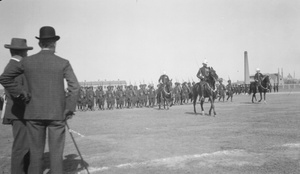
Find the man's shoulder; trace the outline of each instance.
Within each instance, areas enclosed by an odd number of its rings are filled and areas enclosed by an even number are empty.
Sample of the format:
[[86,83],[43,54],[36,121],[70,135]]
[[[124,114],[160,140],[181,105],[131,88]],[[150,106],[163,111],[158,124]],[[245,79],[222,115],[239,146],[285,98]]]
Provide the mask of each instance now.
[[56,60],[68,62],[68,60],[57,55],[51,52],[46,52],[43,51],[39,52],[35,54],[29,56],[22,60],[29,61],[36,58],[47,57],[51,57],[52,59],[56,59]]
[[200,70],[204,70],[209,69],[208,67],[204,67],[204,66],[200,68]]
[[6,67],[15,66],[20,64],[20,61],[15,61],[17,60],[10,59],[6,66]]

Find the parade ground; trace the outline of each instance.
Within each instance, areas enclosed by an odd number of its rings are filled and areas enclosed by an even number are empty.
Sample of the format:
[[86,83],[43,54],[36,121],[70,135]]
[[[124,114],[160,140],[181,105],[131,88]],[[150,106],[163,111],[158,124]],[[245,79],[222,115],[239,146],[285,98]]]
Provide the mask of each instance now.
[[[267,102],[251,103],[251,95],[235,95],[232,102],[215,102],[217,116],[201,115],[199,103],[197,105],[198,114],[194,114],[192,104],[178,105],[172,107],[168,110],[160,110],[156,107],[152,108],[117,109],[112,110],[77,112],[73,119],[68,121],[72,133],[90,173],[99,174],[189,174],[212,174],[217,173],[242,174],[261,174],[265,173],[280,174],[286,173],[291,174],[300,174],[300,92],[284,92],[267,94]],[[9,173],[10,167],[10,157],[12,141],[11,126],[0,125],[0,174]],[[81,164],[78,154],[69,133],[67,133],[65,146],[64,161],[65,173],[88,173]],[[46,148],[44,160],[45,173],[49,172],[48,148]],[[205,112],[207,115],[210,104],[205,102]]]

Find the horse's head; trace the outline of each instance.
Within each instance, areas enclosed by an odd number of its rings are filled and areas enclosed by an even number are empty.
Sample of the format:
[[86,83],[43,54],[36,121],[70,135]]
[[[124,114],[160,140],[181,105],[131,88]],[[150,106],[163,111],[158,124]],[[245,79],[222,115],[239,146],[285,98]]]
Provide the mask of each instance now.
[[210,78],[214,80],[214,82],[217,81],[218,77],[217,73],[216,72],[213,68],[214,67],[210,67],[209,70],[209,74]]
[[171,78],[167,83],[166,81],[166,85],[168,88],[172,87],[172,83],[173,85],[172,80]]
[[270,77],[268,75],[264,75],[266,76],[263,76],[261,83],[264,87],[269,87],[270,83]]
[[215,89],[216,89],[216,85],[215,87],[216,82],[218,79],[218,74],[217,76],[215,69],[214,71],[213,67],[210,67],[209,70],[208,82],[212,88],[213,87]]

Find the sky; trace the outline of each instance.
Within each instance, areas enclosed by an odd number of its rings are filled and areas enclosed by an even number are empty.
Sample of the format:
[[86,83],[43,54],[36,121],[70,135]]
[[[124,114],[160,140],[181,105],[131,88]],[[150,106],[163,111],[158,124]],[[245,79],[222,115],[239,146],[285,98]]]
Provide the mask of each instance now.
[[79,81],[118,80],[124,80],[131,84],[150,83],[156,83],[164,70],[170,78],[177,82],[190,81],[198,81],[196,75],[204,59],[208,59],[208,65],[214,68],[219,76],[226,80],[230,79],[233,81],[244,80],[244,50],[248,53],[250,75],[255,73],[255,68],[260,68],[262,73],[277,73],[279,69],[283,69],[284,76],[290,75],[300,78],[300,0],[294,0],[145,0],[85,0],[1,0],[0,5],[0,47],[0,72],[2,72],[10,57],[9,51],[4,48],[4,44],[10,44],[12,38],[26,38],[28,46],[34,46],[33,50],[28,52],[29,56],[40,51],[38,40],[34,37],[39,35],[39,29],[43,26],[51,26],[55,28],[56,32],[61,38],[57,43],[56,54],[61,57],[69,60]]

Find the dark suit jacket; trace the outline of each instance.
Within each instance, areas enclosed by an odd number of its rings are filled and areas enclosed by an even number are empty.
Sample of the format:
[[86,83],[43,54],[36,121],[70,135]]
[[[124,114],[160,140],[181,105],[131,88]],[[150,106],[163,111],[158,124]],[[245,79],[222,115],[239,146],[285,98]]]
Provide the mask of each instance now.
[[[12,96],[6,91],[6,97],[7,101],[5,111],[3,122],[3,124],[10,124],[12,119],[23,119],[24,115],[25,108],[25,104],[23,102]],[[24,75],[23,74],[15,78],[15,83],[16,83],[22,87],[23,87],[24,90],[27,90],[27,85],[26,80]],[[21,64],[18,61],[11,59],[5,68],[5,70],[18,65],[19,64]]]
[[[65,120],[63,113],[66,108],[71,111],[75,111],[77,98],[78,98],[79,84],[71,66],[68,60],[59,57],[54,54],[54,51],[46,50],[42,50],[42,51],[34,55],[28,57],[22,60],[19,65],[12,66],[4,71],[0,78],[0,82],[8,91],[12,95],[16,97],[20,95],[22,90],[21,86],[15,83],[14,82],[14,78],[21,74],[24,74],[28,84],[28,89],[31,96],[31,100],[26,106],[24,119],[31,120]],[[66,79],[68,87],[68,95],[65,96],[64,79]]]

